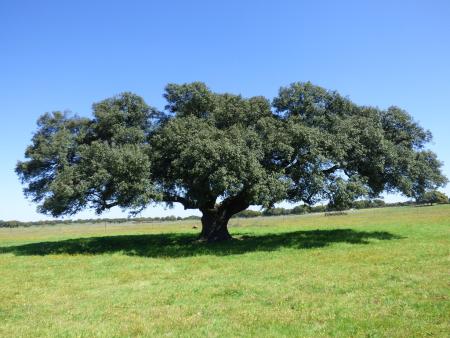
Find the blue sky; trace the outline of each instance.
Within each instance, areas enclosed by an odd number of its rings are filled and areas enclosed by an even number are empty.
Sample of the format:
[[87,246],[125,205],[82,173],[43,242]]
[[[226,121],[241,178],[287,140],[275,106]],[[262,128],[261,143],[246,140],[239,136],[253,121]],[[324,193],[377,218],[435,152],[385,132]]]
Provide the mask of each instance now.
[[[407,110],[426,128],[432,131],[435,139],[430,146],[444,163],[444,173],[450,178],[450,116],[449,112],[450,74],[450,1],[440,1],[198,1],[18,1],[0,1],[0,111],[1,117],[0,138],[0,219],[36,220],[46,218],[35,212],[35,206],[23,198],[22,188],[13,170],[16,162],[20,160],[34,130],[36,120],[43,112],[67,109],[84,116],[90,116],[92,103],[124,91],[132,91],[144,97],[149,105],[164,108],[163,89],[168,82],[182,83],[199,80],[207,83],[213,90],[240,93],[245,96],[264,95],[271,98],[276,95],[279,87],[295,81],[308,81],[340,92],[360,104],[387,107],[394,104]],[[161,207],[149,207],[142,216],[185,215],[181,208],[166,211]],[[104,215],[110,217],[123,215],[117,210]],[[74,217],[91,217],[92,212],[84,212]],[[398,196],[390,196],[386,200],[396,200]],[[450,187],[442,190],[450,195]]]

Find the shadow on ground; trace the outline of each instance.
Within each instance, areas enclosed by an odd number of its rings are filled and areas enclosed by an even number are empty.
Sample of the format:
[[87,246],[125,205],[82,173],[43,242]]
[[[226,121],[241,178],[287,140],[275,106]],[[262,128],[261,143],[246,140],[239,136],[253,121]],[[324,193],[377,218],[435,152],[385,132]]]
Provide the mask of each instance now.
[[196,235],[183,233],[128,235],[82,238],[48,242],[42,242],[6,247],[0,247],[0,253],[12,253],[19,256],[24,255],[78,254],[94,255],[99,254],[107,254],[119,252],[131,256],[154,257],[183,257],[199,255],[231,255],[257,251],[272,251],[282,248],[304,249],[325,247],[333,243],[368,244],[373,240],[390,240],[402,238],[387,232],[378,232],[356,231],[349,229],[335,229],[331,230],[298,231],[273,234],[253,235],[237,235],[237,239],[222,243],[202,243],[196,242]]

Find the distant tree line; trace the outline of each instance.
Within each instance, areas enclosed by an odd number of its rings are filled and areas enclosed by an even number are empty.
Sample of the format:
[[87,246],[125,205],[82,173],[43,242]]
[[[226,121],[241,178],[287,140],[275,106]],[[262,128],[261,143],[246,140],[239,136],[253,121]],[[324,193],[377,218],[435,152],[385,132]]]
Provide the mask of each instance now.
[[449,198],[443,193],[435,190],[433,191],[429,191],[424,193],[418,201],[421,204],[432,204],[430,205],[437,204],[445,204],[450,202]]
[[299,205],[291,209],[275,207],[277,208],[269,208],[262,211],[246,210],[234,215],[235,218],[246,218],[262,216],[272,216],[295,215],[310,213],[317,213],[333,211],[341,211],[351,209],[364,209],[371,208],[392,207],[405,206],[429,204],[431,205],[436,204],[445,204],[450,203],[449,198],[444,194],[438,191],[431,191],[431,192],[424,194],[420,200],[390,203],[385,203],[382,199],[362,200],[357,200],[345,205],[345,206],[329,203],[328,205],[315,205],[317,206]]
[[[278,207],[266,209],[262,211],[248,210],[243,211],[235,215],[234,217],[241,218],[246,218],[262,216],[275,216],[298,215],[310,213],[318,213],[330,211],[335,210],[329,205],[318,205],[314,206],[302,205],[298,205],[291,209]],[[385,202],[381,200],[367,200],[362,201],[355,201],[351,208],[357,209],[382,207],[387,206]],[[397,206],[407,204],[405,203],[396,203]]]
[[164,222],[170,222],[182,220],[190,220],[188,219],[200,220],[200,217],[192,215],[193,216],[181,217],[172,216],[160,217],[145,217],[123,218],[100,218],[96,219],[58,220],[46,220],[27,222],[15,221],[17,220],[6,221],[0,220],[0,228],[5,227],[9,228],[22,227],[55,225],[68,224],[84,224],[88,223],[93,224],[106,223],[111,224],[128,223],[141,223]]
[[[233,218],[247,218],[265,216],[299,215],[310,213],[317,213],[335,211],[341,211],[351,209],[360,209],[402,206],[444,204],[450,203],[449,199],[444,193],[437,191],[431,191],[424,194],[416,201],[411,201],[391,203],[385,203],[382,199],[362,200],[358,200],[343,204],[330,203],[326,205],[309,206],[304,204],[289,209],[279,207],[267,208],[261,211],[253,210],[244,210],[234,215]],[[114,218],[87,219],[67,220],[47,220],[28,222],[23,222],[14,220],[8,221],[4,221],[0,220],[0,228],[11,228],[50,225],[73,224],[84,224],[89,223],[93,224],[104,223],[112,224],[125,223],[141,223],[164,222],[170,222],[184,220],[201,220],[200,216],[191,215],[186,217],[175,216],[155,217]]]

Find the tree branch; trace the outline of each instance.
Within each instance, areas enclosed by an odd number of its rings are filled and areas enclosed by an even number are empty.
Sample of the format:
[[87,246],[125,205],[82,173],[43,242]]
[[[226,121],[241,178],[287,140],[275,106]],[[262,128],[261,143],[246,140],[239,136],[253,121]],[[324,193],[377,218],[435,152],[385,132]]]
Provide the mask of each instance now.
[[235,214],[248,208],[250,204],[249,203],[245,197],[245,193],[246,192],[242,191],[240,193],[234,196],[231,196],[222,201],[222,202],[219,207],[219,210],[224,211],[225,211],[228,216],[230,217]]
[[339,165],[335,165],[327,169],[323,170],[322,171],[323,174],[328,175],[332,174],[333,173],[338,169],[341,167]]
[[185,198],[180,196],[174,195],[168,193],[164,193],[163,196],[163,200],[164,202],[175,203],[179,203],[183,205],[184,209],[197,209],[198,207],[196,203]]

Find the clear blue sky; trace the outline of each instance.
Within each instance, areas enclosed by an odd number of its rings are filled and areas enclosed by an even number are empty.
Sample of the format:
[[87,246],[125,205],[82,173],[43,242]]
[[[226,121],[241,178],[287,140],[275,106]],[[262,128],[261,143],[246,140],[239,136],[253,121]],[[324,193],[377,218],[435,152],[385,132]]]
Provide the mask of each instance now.
[[[310,81],[348,96],[357,103],[385,108],[391,105],[397,105],[407,110],[425,127],[432,131],[435,140],[430,146],[445,163],[444,172],[450,178],[450,1],[445,1],[230,1],[18,1],[0,2],[0,110],[1,114],[0,135],[0,219],[37,220],[45,217],[35,213],[35,206],[23,198],[22,188],[13,170],[30,140],[38,116],[47,111],[70,109],[80,115],[89,116],[92,103],[123,91],[132,91],[144,97],[148,103],[159,108],[164,107],[163,87],[170,82],[180,83],[199,80],[207,83],[213,90],[240,93],[245,96],[264,95],[271,98],[276,95],[279,87],[295,81]],[[183,215],[182,209],[168,210],[156,206],[144,212],[144,216],[175,214]],[[109,217],[122,215],[118,210],[105,215]],[[75,217],[89,217],[92,213],[86,212]],[[450,190],[447,186],[444,190],[449,195]]]

